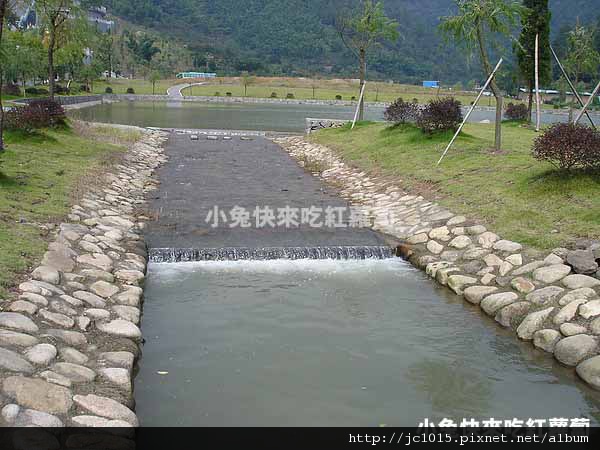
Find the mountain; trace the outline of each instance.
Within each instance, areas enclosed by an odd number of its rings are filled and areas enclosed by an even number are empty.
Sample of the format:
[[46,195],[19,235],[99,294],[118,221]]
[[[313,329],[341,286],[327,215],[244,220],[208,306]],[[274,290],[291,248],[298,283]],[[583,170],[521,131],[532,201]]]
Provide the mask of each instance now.
[[[105,0],[113,14],[136,24],[156,30],[183,41],[193,53],[196,67],[231,73],[247,70],[258,74],[307,75],[329,73],[342,76],[355,76],[355,63],[353,57],[343,46],[334,27],[335,19],[340,10],[356,2],[348,0]],[[445,84],[481,78],[477,60],[469,61],[468,56],[452,42],[446,42],[437,30],[440,17],[453,13],[454,0],[387,0],[385,4],[388,15],[399,21],[401,37],[397,43],[384,45],[370,55],[369,72],[371,77],[409,82],[417,82],[424,79],[441,79]],[[595,21],[600,11],[600,0],[550,0],[555,34],[561,26],[574,24],[579,17]]]

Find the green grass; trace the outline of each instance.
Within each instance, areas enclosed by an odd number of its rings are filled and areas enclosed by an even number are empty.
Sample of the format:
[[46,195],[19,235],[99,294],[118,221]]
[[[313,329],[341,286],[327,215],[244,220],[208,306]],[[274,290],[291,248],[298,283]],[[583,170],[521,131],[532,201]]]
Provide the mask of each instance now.
[[579,172],[567,174],[556,170],[549,164],[537,161],[531,155],[531,144],[537,133],[515,123],[508,123],[503,126],[505,150],[499,154],[492,151],[494,130],[492,125],[469,124],[439,168],[436,163],[452,135],[448,133],[428,137],[412,126],[389,127],[384,124],[360,123],[353,132],[346,128],[320,131],[311,140],[337,150],[343,159],[357,167],[397,178],[398,184],[412,192],[420,192],[454,211],[480,220],[505,238],[518,241],[541,250],[551,249],[565,244],[577,238],[600,238],[600,174]]
[[[142,79],[111,79],[107,80],[97,81],[93,83],[93,94],[104,94],[107,87],[111,86],[114,94],[125,94],[128,88],[132,87],[137,95],[149,95],[153,94],[152,82]],[[166,95],[168,88],[174,85],[181,84],[182,80],[169,79],[171,80],[161,80],[156,83],[155,88],[155,95]]]
[[[59,222],[69,211],[71,203],[84,187],[94,183],[97,178],[97,171],[109,166],[112,158],[116,158],[123,153],[124,147],[106,143],[117,139],[115,132],[101,129],[95,130],[89,127],[85,133],[81,132],[82,127],[76,124],[71,128],[45,130],[37,134],[5,133],[6,151],[0,155],[0,297],[5,296],[20,280],[21,276],[40,260],[48,245],[38,224]],[[126,142],[134,138],[133,133],[123,132],[121,138]]]

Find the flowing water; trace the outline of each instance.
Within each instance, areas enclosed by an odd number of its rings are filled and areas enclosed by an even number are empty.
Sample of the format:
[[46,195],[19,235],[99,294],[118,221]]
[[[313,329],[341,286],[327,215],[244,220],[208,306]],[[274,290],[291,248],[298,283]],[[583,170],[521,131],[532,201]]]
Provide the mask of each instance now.
[[[241,103],[221,104],[194,102],[136,102],[124,101],[75,110],[69,113],[74,117],[87,121],[124,124],[147,127],[207,129],[251,130],[262,130],[286,132],[304,132],[306,118],[353,119],[355,107],[337,106],[325,106],[302,104],[274,104],[266,103],[258,104]],[[375,121],[383,120],[384,107],[368,106],[366,110],[366,119]],[[494,121],[495,115],[493,111],[478,110],[474,112],[470,120],[475,123],[484,120]],[[544,114],[543,123],[549,123],[568,120],[568,115]]]
[[143,426],[415,426],[424,418],[517,418],[588,417],[596,424],[600,418],[600,397],[577,380],[572,370],[560,368],[552,358],[519,341],[458,298],[437,287],[420,272],[398,259],[351,261],[258,261],[151,264],[147,285],[143,327],[146,340],[136,385],[137,410]]

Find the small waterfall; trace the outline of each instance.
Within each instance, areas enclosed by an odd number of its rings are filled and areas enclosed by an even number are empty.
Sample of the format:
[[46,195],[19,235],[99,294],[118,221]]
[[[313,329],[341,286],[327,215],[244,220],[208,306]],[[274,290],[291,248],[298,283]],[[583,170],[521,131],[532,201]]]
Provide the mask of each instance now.
[[345,260],[388,259],[395,256],[395,252],[391,247],[381,246],[357,246],[353,247],[342,246],[338,247],[315,247],[261,248],[256,249],[242,248],[196,249],[164,249],[156,248],[150,250],[149,258],[152,263],[170,263],[212,261],[275,260],[279,259],[292,260],[300,260],[304,259],[313,260]]

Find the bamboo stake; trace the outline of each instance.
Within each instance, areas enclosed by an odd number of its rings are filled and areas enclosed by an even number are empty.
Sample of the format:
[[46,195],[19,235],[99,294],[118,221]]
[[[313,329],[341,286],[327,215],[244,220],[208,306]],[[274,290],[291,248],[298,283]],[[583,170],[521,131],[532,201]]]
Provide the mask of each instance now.
[[[581,107],[584,107],[584,103],[577,90],[570,79],[560,60],[557,55],[552,46],[550,46],[551,51],[563,75],[569,84],[574,95],[578,101]],[[596,127],[592,119],[587,111],[585,113],[589,120],[593,128],[596,129]]]
[[351,129],[352,130],[354,129],[358,118],[359,112],[364,95],[366,84],[366,80],[362,87],[359,100],[355,114]]
[[600,83],[599,83],[594,90],[588,101],[583,108],[578,114],[573,124],[577,124],[585,113],[587,113],[587,110],[592,103],[595,98],[600,90]]
[[535,47],[535,75],[536,97],[536,132],[539,132],[541,127],[541,102],[540,95],[539,72],[539,34],[536,34]]
[[468,112],[465,117],[462,123],[444,152],[441,157],[437,164],[439,166],[446,155],[458,137],[462,130],[464,126],[473,112],[479,101],[490,84],[503,62],[503,58],[501,58],[487,81],[484,86],[481,90],[478,96]]

